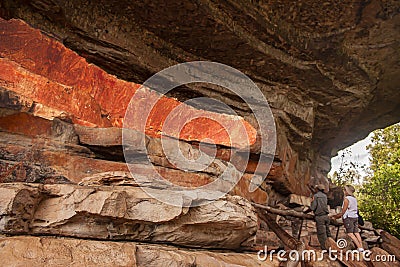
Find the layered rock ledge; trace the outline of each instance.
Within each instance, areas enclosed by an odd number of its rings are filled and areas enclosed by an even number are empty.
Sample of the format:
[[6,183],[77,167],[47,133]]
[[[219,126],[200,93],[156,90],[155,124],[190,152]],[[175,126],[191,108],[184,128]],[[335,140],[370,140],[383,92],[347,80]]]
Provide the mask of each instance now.
[[[79,186],[62,184],[52,185],[46,185],[19,183],[11,184],[6,183],[0,185],[0,232],[9,234],[54,235],[109,240],[128,240],[172,244],[189,247],[239,249],[242,243],[254,235],[257,229],[257,217],[250,204],[239,197],[229,196],[199,207],[185,208],[168,205],[153,198],[137,187]],[[201,201],[201,199],[189,199],[183,195],[179,202],[192,201]]]

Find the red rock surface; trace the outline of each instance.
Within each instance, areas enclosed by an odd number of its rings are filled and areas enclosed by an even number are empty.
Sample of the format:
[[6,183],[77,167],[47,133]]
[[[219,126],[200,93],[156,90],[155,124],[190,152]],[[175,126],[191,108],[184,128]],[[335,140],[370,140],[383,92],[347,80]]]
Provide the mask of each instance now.
[[[106,173],[129,173],[133,176],[142,175],[156,179],[153,170],[157,172],[166,180],[176,185],[191,188],[200,187],[209,184],[217,179],[217,176],[204,173],[189,172],[177,169],[173,169],[166,163],[169,161],[158,161],[162,166],[153,166],[142,164],[132,164],[130,169],[122,162],[94,158],[94,154],[85,147],[71,143],[60,143],[60,139],[54,139],[58,133],[54,133],[55,123],[24,113],[18,113],[0,118],[0,128],[1,132],[0,139],[0,183],[9,182],[32,182],[53,183],[68,182],[77,184],[90,177]],[[232,190],[231,194],[238,195],[260,204],[265,204],[268,199],[267,193],[259,188],[254,192],[249,192],[249,186],[252,175],[245,173]],[[76,127],[79,138],[82,136],[84,140],[88,141],[92,135],[82,127]],[[150,155],[156,155],[161,147],[157,146],[148,147]],[[97,137],[102,136],[100,129],[87,128],[97,133]],[[222,184],[216,183],[215,189],[220,191]],[[118,129],[116,128],[107,128],[107,134]],[[113,142],[113,136],[109,136],[105,139]],[[34,125],[30,131],[30,125]]]
[[51,131],[51,122],[45,119],[33,116],[27,113],[17,113],[8,116],[4,116],[0,117],[0,129],[6,130],[10,132],[29,135],[30,136],[38,136],[42,135],[46,136],[50,135]]
[[[8,160],[7,162],[22,163],[21,167],[16,170],[19,172],[11,173],[9,177],[4,177],[0,182],[23,181],[29,181],[34,178],[38,179],[41,177],[29,177],[30,170],[38,166],[49,170],[49,175],[54,176],[60,176],[64,177],[73,183],[78,183],[86,177],[105,172],[117,172],[119,171],[129,173],[129,169],[125,163],[92,158],[90,154],[81,146],[69,147],[66,152],[65,147],[60,147],[57,143],[44,140],[44,142],[38,138],[28,138],[20,136],[15,136],[3,133],[0,143],[0,151]],[[209,176],[205,174],[185,172],[177,170],[154,166],[155,170],[165,179],[177,185],[188,187],[198,187],[210,183],[213,179]],[[152,175],[152,166],[137,164],[131,168],[133,175]],[[0,160],[0,167],[7,161]]]
[[89,126],[112,126],[109,121],[102,117],[101,112],[101,108],[90,95],[81,90],[77,90],[69,86],[62,85],[47,78],[33,73],[22,67],[16,63],[6,58],[0,58],[0,63],[2,70],[0,74],[0,86],[1,86],[24,96],[30,98],[36,102],[42,103],[52,108],[65,111],[73,115],[77,118],[76,123],[83,124]]
[[[114,76],[108,74],[97,66],[87,63],[85,59],[68,49],[60,42],[43,34],[19,20],[7,20],[0,19],[0,29],[2,36],[0,40],[0,65],[2,70],[0,74],[0,85],[8,89],[49,107],[67,112],[74,116],[74,123],[95,127],[108,127],[113,126],[122,127],[127,106],[140,85],[120,80]],[[185,140],[200,141],[206,138],[212,139],[214,143],[230,146],[243,147],[246,143],[243,137],[243,132],[237,132],[239,122],[243,123],[248,135],[249,145],[253,144],[256,139],[256,130],[241,118],[237,117],[198,110],[183,104],[181,111],[172,121],[171,125],[176,125],[183,120],[196,113],[201,114],[201,118],[189,121],[180,133],[173,126],[167,134]],[[161,97],[152,110],[148,118],[145,133],[158,138],[162,132],[163,123],[170,112],[181,103],[173,98]],[[135,103],[132,116],[134,122],[140,122],[143,118],[143,108],[149,101],[160,98],[158,93],[145,88],[139,92],[141,101]],[[226,131],[218,121],[229,126]],[[235,133],[231,136],[234,141],[230,142],[228,132]],[[140,130],[137,124],[129,127]]]

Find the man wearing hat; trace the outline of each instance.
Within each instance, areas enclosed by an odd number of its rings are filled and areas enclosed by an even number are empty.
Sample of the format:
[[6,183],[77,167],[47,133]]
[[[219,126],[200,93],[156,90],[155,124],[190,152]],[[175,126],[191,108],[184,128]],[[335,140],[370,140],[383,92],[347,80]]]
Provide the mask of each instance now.
[[330,219],[328,216],[329,213],[327,201],[327,196],[325,193],[325,187],[320,184],[315,187],[316,191],[313,197],[313,200],[311,204],[310,209],[314,212],[317,231],[317,235],[320,245],[322,249],[326,249],[325,245],[325,241],[326,241],[328,237],[331,237],[331,235],[329,227]]

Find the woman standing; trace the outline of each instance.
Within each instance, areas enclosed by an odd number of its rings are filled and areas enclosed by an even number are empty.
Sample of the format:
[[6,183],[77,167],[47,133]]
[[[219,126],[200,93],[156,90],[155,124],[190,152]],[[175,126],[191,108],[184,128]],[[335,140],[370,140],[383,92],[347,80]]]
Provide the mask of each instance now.
[[364,251],[361,237],[359,233],[358,224],[358,207],[357,200],[354,196],[355,188],[350,185],[346,185],[343,191],[345,196],[342,208],[342,212],[333,216],[334,220],[342,217],[345,228],[348,235],[353,241],[357,247],[360,252]]

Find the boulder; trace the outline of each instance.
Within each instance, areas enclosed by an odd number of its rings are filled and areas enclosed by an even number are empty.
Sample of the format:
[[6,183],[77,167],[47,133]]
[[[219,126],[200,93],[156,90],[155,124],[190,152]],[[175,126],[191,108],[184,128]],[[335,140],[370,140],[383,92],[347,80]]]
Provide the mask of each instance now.
[[364,227],[367,228],[373,229],[374,228],[372,223],[368,221],[364,221]]
[[392,235],[385,231],[381,231],[380,235],[383,241],[381,245],[382,248],[391,254],[395,255],[397,260],[400,261],[400,240]]
[[375,236],[367,238],[364,240],[362,240],[368,243],[366,244],[372,244],[370,243],[374,244],[379,243],[380,239],[381,239],[380,236]]
[[[153,198],[137,187],[83,186],[60,184],[50,185],[13,183],[9,184],[5,183],[0,185],[1,206],[0,223],[2,233],[13,234],[53,235],[112,240],[131,240],[158,243],[169,243],[189,247],[216,248],[239,249],[242,243],[254,235],[257,229],[257,217],[250,203],[238,196],[228,196],[198,207],[188,208],[168,205]],[[183,205],[190,201],[202,201],[202,199],[190,199],[184,195],[174,201]],[[148,189],[153,193],[164,189]]]
[[388,252],[382,249],[377,247],[374,247],[370,249],[371,253],[368,257],[372,260],[368,262],[369,266],[376,267],[399,267],[400,263],[395,259],[394,255],[389,254]]
[[[367,262],[363,260],[363,255],[355,250],[353,250],[354,247],[349,246],[342,248],[341,249],[338,245],[336,241],[331,238],[328,238],[325,243],[326,247],[331,249],[337,251],[338,255],[342,255],[341,257],[339,256],[337,258],[340,262],[346,266],[351,267],[368,267]],[[349,256],[345,256],[347,252]],[[354,251],[351,254],[350,251]],[[347,244],[349,244],[348,242],[347,240]],[[354,256],[351,255],[353,254]]]

